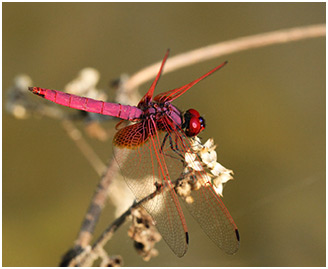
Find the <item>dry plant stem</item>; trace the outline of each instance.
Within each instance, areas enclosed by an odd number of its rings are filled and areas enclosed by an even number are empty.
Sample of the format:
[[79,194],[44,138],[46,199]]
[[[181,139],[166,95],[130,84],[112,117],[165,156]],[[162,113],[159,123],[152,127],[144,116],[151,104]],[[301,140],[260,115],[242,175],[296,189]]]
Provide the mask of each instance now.
[[[243,37],[228,41],[222,42],[204,47],[177,55],[167,60],[163,74],[171,72],[175,70],[211,59],[245,50],[278,44],[291,42],[311,38],[322,37],[326,35],[326,28],[325,24],[317,24],[319,25],[314,25],[280,30],[266,33]],[[145,68],[131,76],[125,85],[126,91],[131,91],[137,88],[142,84],[155,77],[161,63],[159,62]]]
[[[125,221],[127,217],[131,215],[132,210],[142,206],[143,203],[152,199],[162,191],[162,188],[158,186],[156,190],[152,193],[138,202],[134,204],[119,217],[111,224],[109,225],[99,238],[93,245],[91,250],[80,263],[76,265],[74,263],[74,266],[91,266],[94,261],[94,260],[98,258],[97,252],[101,252],[106,243],[111,239],[115,232]],[[73,265],[73,261],[72,264],[70,265]]]
[[106,166],[94,151],[91,146],[87,143],[82,134],[74,125],[72,121],[65,118],[62,122],[63,127],[67,132],[69,136],[75,143],[81,152],[95,170],[100,177],[106,170]]
[[104,207],[107,197],[108,189],[111,183],[113,178],[118,172],[118,167],[114,158],[112,158],[106,172],[103,176],[95,192],[81,226],[80,231],[74,245],[78,245],[84,248],[90,243],[94,229],[99,217],[103,207]]

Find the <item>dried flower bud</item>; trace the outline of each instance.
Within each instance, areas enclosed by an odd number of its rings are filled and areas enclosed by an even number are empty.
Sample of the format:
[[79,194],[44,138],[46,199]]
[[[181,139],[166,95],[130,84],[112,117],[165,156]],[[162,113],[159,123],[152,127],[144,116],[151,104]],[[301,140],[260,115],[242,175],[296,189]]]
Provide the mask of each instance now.
[[118,256],[112,256],[107,259],[109,260],[106,260],[106,263],[102,263],[101,266],[102,267],[119,267],[123,266],[123,260],[121,256],[117,255]]
[[106,101],[107,97],[104,92],[103,92],[96,88],[96,86],[99,80],[100,76],[99,72],[96,69],[88,67],[81,70],[76,78],[70,82],[65,86],[65,92],[68,92],[72,94],[79,95],[86,97]]
[[134,241],[134,246],[138,253],[145,261],[149,261],[153,257],[158,255],[158,251],[154,248],[156,243],[161,240],[161,236],[156,229],[152,219],[150,215],[142,208],[136,208],[138,209],[133,209],[131,214],[132,216],[132,223],[130,228],[128,232],[129,237],[131,237]]
[[193,201],[191,190],[198,190],[202,186],[209,184],[213,185],[214,190],[220,195],[222,196],[223,188],[223,184],[233,178],[232,175],[234,171],[227,169],[217,162],[217,154],[215,150],[216,146],[213,139],[208,139],[203,145],[198,137],[193,137],[195,138],[191,138],[191,150],[185,153],[185,160],[186,166],[184,171],[185,177],[177,183],[176,190],[179,195],[184,198],[187,203],[192,203]]
[[15,77],[14,81],[14,85],[10,88],[9,88],[7,92],[6,109],[8,113],[12,114],[15,118],[20,119],[24,119],[28,117],[29,115],[30,110],[34,107],[32,102],[28,99],[29,92],[28,92],[27,88],[33,84],[32,79],[28,76],[24,74]]

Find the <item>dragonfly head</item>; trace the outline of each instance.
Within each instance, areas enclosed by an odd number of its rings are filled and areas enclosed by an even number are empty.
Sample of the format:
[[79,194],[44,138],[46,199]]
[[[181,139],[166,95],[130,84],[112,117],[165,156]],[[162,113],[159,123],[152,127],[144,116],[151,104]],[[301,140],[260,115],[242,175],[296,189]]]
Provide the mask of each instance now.
[[184,115],[184,122],[183,127],[185,128],[185,132],[188,137],[192,137],[198,135],[201,131],[205,129],[205,119],[202,117],[200,115],[198,111],[194,109],[190,109],[186,111]]

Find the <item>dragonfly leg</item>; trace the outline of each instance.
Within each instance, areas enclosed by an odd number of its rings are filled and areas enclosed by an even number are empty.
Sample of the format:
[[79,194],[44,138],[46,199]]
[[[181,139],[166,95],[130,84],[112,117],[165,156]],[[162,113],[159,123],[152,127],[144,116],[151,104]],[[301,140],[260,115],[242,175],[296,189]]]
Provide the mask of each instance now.
[[161,149],[160,147],[160,152],[163,153],[163,149],[165,145],[168,135],[169,137],[169,132],[168,134],[167,132],[162,142]]
[[[177,138],[176,136],[175,146],[173,140],[169,133],[167,133],[164,138],[162,143],[160,151],[165,155],[170,157],[173,158],[180,160],[180,161],[184,162],[184,157],[181,153],[181,152],[178,148]],[[179,157],[179,158],[175,156],[170,155],[164,152],[164,147],[168,137],[169,139],[169,144],[172,151],[176,153]]]
[[178,147],[178,138],[176,135],[175,140],[175,147],[174,149],[172,137],[170,136],[169,135],[170,145],[171,149],[182,158],[183,161],[184,159],[184,157]]

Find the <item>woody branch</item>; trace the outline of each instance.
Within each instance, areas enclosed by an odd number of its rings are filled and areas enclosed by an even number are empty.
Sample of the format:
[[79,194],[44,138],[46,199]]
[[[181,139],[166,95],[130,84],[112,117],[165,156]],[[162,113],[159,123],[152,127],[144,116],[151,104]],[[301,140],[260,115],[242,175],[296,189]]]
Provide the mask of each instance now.
[[[247,50],[278,44],[288,43],[305,39],[321,37],[326,36],[326,28],[325,24],[317,24],[308,26],[285,29],[238,38],[232,40],[221,42],[200,48],[171,57],[167,62],[163,74],[165,74],[179,69],[188,66],[208,60]],[[139,87],[139,86],[155,77],[160,65],[160,61],[154,64],[142,69],[130,77],[128,81],[126,82],[125,87],[127,91],[132,91]]]

